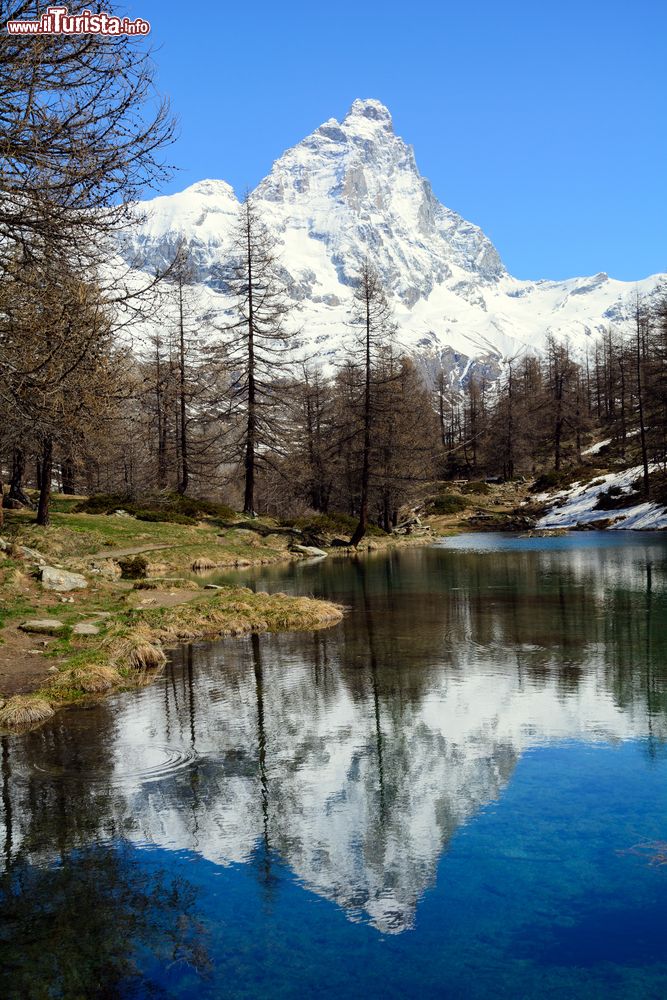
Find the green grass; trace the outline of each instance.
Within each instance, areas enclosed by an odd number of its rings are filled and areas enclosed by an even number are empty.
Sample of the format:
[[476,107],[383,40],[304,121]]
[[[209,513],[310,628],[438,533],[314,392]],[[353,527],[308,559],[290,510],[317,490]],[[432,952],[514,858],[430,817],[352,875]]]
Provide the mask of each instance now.
[[122,509],[141,520],[159,522],[186,524],[194,524],[205,518],[219,518],[227,520],[235,520],[240,516],[227,505],[185,496],[175,493],[161,495],[144,497],[137,500],[120,494],[97,494],[87,498],[75,505],[74,512],[81,513],[113,515],[116,510]]
[[471,481],[461,485],[461,492],[464,494],[468,494],[484,496],[490,495],[492,491],[490,485],[483,481]]
[[[349,537],[354,533],[358,523],[358,518],[348,514],[337,512],[333,512],[326,514],[319,514],[282,521],[285,525],[296,528],[306,533],[317,535],[327,535]],[[374,524],[368,524],[366,534],[372,537],[385,537],[386,533],[383,529]]]
[[242,587],[228,587],[183,605],[167,608],[129,610],[108,623],[107,632],[85,641],[91,645],[83,649],[73,648],[67,636],[52,646],[52,655],[66,658],[58,665],[58,670],[41,689],[28,696],[13,696],[0,711],[0,727],[8,730],[26,728],[39,724],[51,715],[57,707],[120,688],[133,687],[150,681],[166,661],[163,648],[188,640],[242,635],[252,632],[271,632],[322,628],[334,624],[342,617],[342,609],[330,602],[280,594],[255,593]]
[[432,505],[433,513],[440,515],[450,515],[460,513],[468,509],[470,505],[468,500],[458,494],[446,492],[440,494],[433,500]]
[[[40,551],[46,559],[57,561],[68,559],[80,559],[99,552],[143,547],[156,550],[145,554],[149,562],[158,562],[170,568],[187,568],[198,558],[208,557],[227,566],[238,560],[257,561],[273,561],[285,557],[289,537],[277,535],[264,540],[258,533],[237,534],[236,528],[222,529],[212,521],[190,524],[144,521],[129,517],[74,513],[53,513],[49,528],[40,528],[34,524],[34,514],[23,511],[8,511],[4,536]],[[264,518],[262,523],[270,530],[276,523]],[[174,546],[173,550],[158,551],[158,546]],[[240,530],[248,522],[241,520],[237,523]]]
[[19,565],[9,560],[0,565],[0,630],[14,620],[35,616],[38,612],[36,604],[22,593],[17,593],[13,581]]

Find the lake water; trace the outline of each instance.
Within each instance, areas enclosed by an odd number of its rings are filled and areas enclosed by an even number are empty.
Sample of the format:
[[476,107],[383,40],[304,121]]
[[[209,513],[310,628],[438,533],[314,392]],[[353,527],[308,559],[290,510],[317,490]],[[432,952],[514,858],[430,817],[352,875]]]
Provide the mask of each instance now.
[[314,633],[255,637],[184,648],[154,686],[83,709],[67,710],[33,734],[2,738],[0,824],[0,995],[4,998],[170,997],[493,998],[664,998],[667,994],[667,798],[667,538],[648,534],[582,533],[550,539],[470,534],[433,546],[358,559],[332,559],[246,573],[249,587],[330,597],[350,608],[339,627]]

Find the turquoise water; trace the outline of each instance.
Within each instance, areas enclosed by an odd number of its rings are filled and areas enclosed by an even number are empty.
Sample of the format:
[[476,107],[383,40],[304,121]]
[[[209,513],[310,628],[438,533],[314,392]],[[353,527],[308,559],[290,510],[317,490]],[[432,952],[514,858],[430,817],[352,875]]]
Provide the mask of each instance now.
[[548,539],[479,535],[446,540],[443,545],[357,560],[326,560],[246,573],[249,587],[329,596],[348,605],[345,621],[332,630],[198,645],[181,651],[155,686],[88,708],[68,711],[34,734],[2,739],[0,993],[3,997],[485,997],[663,998],[667,991],[667,761],[667,543],[659,535],[587,533]]

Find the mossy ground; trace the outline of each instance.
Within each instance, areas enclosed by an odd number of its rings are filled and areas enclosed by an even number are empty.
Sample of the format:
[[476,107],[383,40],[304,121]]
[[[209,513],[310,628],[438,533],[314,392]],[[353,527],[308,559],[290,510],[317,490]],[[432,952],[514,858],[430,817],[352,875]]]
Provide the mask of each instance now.
[[442,482],[426,502],[425,520],[437,534],[448,535],[481,529],[482,524],[495,530],[512,530],[516,516],[522,512],[522,506],[529,497],[530,484],[518,480],[500,484],[475,481],[471,482]]

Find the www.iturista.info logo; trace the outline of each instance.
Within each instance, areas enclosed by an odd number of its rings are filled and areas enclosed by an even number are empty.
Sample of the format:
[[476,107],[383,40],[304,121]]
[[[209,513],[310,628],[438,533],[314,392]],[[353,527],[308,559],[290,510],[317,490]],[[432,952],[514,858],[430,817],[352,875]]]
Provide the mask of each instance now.
[[142,18],[131,19],[127,17],[121,17],[101,12],[94,13],[86,9],[77,14],[70,14],[67,6],[50,6],[37,19],[9,20],[7,24],[8,33],[15,35],[72,34],[85,35],[90,34],[113,35],[147,35],[150,31],[150,23]]

